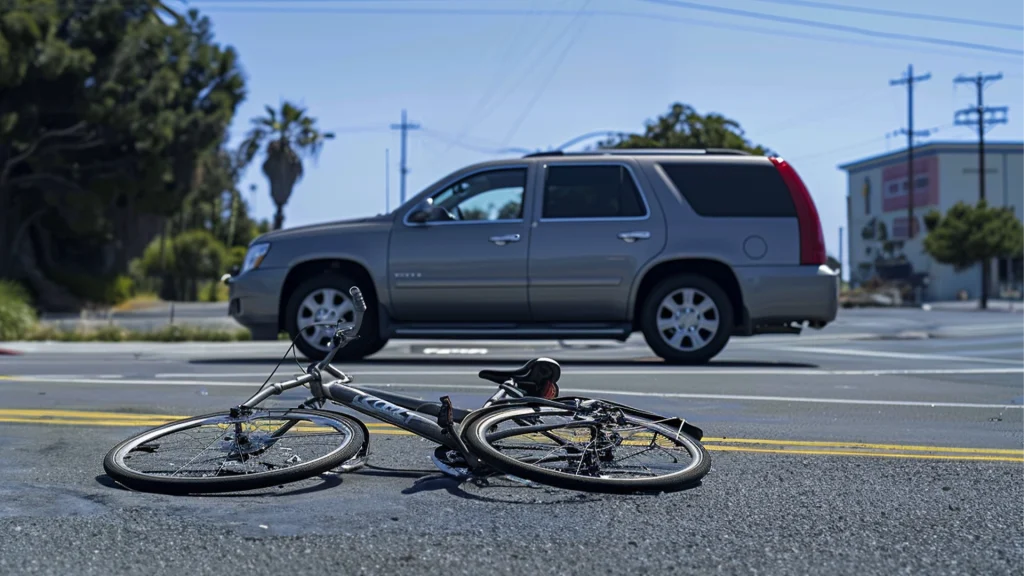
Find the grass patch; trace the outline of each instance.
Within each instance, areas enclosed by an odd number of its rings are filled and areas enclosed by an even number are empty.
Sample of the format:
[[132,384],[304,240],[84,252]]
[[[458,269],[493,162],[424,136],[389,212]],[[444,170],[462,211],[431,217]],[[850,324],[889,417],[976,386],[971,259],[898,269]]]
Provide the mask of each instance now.
[[111,310],[116,313],[148,309],[160,304],[162,301],[156,293],[151,292],[137,294],[133,297],[119,304],[114,306]]
[[133,330],[115,326],[104,326],[96,328],[77,328],[72,330],[40,325],[28,333],[25,339],[31,341],[88,342],[228,342],[251,341],[251,332],[246,328],[232,329],[215,329],[186,325],[170,325],[154,331],[145,331]]

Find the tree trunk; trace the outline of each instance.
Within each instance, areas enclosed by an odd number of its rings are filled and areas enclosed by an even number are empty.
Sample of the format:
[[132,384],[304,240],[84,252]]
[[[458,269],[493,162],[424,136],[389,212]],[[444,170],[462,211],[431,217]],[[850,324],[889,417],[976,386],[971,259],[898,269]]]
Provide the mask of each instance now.
[[0,279],[9,276],[13,273],[14,254],[11,253],[11,245],[8,244],[9,224],[12,220],[13,214],[9,206],[9,195],[6,187],[0,181]]
[[57,284],[47,278],[38,267],[36,259],[36,250],[30,234],[16,255],[23,277],[36,297],[36,305],[43,310],[57,312],[73,312],[81,310],[82,302],[64,287]]
[[276,212],[274,218],[274,230],[280,230],[283,226],[284,217],[283,210],[283,205],[277,205]]

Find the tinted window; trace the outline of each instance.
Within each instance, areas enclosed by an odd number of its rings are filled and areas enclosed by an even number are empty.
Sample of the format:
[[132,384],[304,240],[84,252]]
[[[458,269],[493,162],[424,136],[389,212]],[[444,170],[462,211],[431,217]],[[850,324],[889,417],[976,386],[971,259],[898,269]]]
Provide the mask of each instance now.
[[731,162],[727,163],[666,162],[659,165],[691,207],[700,215],[712,217],[794,217],[796,213],[790,192],[775,167],[767,163],[761,164]]
[[646,212],[637,187],[629,171],[621,165],[561,166],[554,165],[547,168],[542,214],[542,218],[596,218],[643,217]]
[[522,218],[522,206],[526,180],[526,169],[505,169],[478,173],[464,179],[433,196],[433,203],[448,210],[445,220],[466,221],[489,220],[510,220]]

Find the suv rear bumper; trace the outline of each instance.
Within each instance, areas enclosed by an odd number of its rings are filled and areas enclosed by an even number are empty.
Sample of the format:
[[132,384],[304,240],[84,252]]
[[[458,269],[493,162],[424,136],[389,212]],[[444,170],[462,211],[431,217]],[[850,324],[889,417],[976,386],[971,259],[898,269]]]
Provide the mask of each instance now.
[[840,284],[839,273],[824,266],[739,267],[735,269],[741,288],[751,327],[756,334],[758,325],[784,324],[808,322],[813,328],[820,328],[834,320],[838,314]]

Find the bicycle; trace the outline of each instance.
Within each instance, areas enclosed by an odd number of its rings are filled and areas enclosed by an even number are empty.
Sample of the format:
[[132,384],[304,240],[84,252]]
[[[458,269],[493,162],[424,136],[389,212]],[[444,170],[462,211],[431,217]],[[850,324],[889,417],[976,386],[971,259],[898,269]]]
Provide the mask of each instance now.
[[[132,490],[179,495],[247,491],[298,481],[335,469],[348,473],[365,465],[369,454],[369,429],[357,418],[322,408],[329,401],[437,443],[431,460],[446,475],[464,479],[503,475],[566,489],[608,493],[671,492],[694,486],[710,471],[710,457],[701,443],[702,430],[678,417],[667,418],[608,400],[559,395],[560,364],[550,358],[534,358],[516,370],[481,370],[479,377],[497,383],[498,389],[478,410],[455,409],[447,395],[434,402],[373,389],[350,386],[354,379],[330,364],[338,350],[357,337],[366,307],[360,288],[352,287],[353,321],[319,322],[313,328],[334,330],[326,358],[308,365],[301,377],[268,385],[281,361],[257,392],[244,402],[225,411],[182,419],[140,432],[114,446],[104,457],[103,468],[114,481]],[[669,463],[681,463],[681,469],[656,475],[665,465],[613,465],[616,454],[632,446],[642,448],[622,459],[648,454],[666,456]],[[312,397],[292,409],[258,407],[265,399],[299,387],[308,387]],[[175,457],[176,439],[193,440],[195,432],[206,427],[214,433],[198,442],[201,450]],[[310,459],[299,453],[310,439],[335,438],[323,454]],[[174,461],[142,473],[132,467],[169,453]],[[525,440],[505,446],[503,440]],[[335,379],[325,382],[324,372]]]

